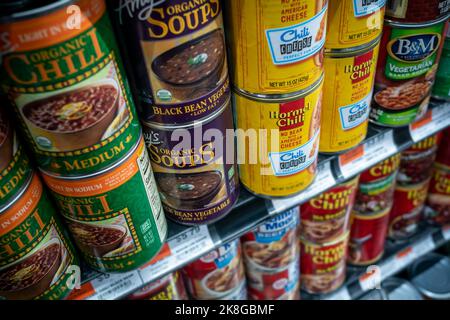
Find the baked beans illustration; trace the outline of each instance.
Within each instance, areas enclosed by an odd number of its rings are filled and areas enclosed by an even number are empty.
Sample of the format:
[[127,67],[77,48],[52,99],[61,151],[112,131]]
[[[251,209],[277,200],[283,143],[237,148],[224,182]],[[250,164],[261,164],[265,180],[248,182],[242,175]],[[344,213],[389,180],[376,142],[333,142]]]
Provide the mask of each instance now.
[[399,0],[388,0],[386,4],[386,19],[397,21],[408,24],[411,24],[435,20],[446,15],[449,10],[450,5],[447,0],[431,0],[423,1],[411,0],[407,1]]
[[179,271],[176,271],[148,284],[142,288],[132,293],[131,295],[127,296],[127,300],[188,300],[188,298],[184,284],[183,279]]

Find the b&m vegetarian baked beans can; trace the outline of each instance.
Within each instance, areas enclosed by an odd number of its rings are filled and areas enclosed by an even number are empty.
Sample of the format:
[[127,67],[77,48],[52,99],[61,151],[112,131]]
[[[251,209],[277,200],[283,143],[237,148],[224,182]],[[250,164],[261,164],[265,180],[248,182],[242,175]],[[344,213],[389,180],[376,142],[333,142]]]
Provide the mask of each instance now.
[[322,94],[322,80],[310,90],[303,94],[296,95],[282,100],[258,99],[236,92],[233,96],[234,100],[238,158],[240,181],[248,190],[257,195],[265,197],[285,197],[298,193],[311,184],[315,176],[319,143]]
[[241,237],[242,248],[246,270],[249,299],[256,300],[278,299],[289,300],[299,299],[299,253],[300,253],[299,242],[296,235],[298,226],[299,208],[297,207],[279,214],[261,225],[253,231]]
[[438,19],[444,16],[448,13],[450,6],[449,0],[387,0],[386,7],[386,19],[397,21],[402,23],[413,24],[423,22],[427,22]]
[[348,231],[346,234],[331,242],[322,244],[317,244],[306,241],[302,238],[300,242],[301,246],[300,250],[301,254],[300,262],[301,266],[301,285],[302,289],[311,294],[324,294],[334,291],[342,285],[345,279],[347,248],[349,235]]
[[238,173],[234,148],[234,137],[232,112],[229,100],[220,110],[206,120],[187,126],[160,126],[143,123],[144,134],[160,195],[167,217],[181,224],[192,225],[210,223],[225,216],[232,208],[237,199],[239,191]]
[[[437,72],[435,82],[432,89],[432,97],[438,100],[450,101],[450,27],[447,26],[447,32],[445,39]],[[447,25],[450,23],[447,21]]]
[[325,51],[354,51],[366,46],[381,35],[384,13],[384,8],[386,0],[373,0],[369,1],[363,0],[330,0],[329,3],[327,29],[325,47]]
[[224,2],[226,6],[227,32],[233,85],[245,93],[264,96],[273,95],[277,96],[305,90],[311,87],[321,78],[323,70],[323,48],[325,41],[325,37],[327,13],[327,0],[288,0],[284,1],[272,0],[239,0]]
[[162,206],[158,194],[150,162],[142,137],[127,156],[119,161],[112,167],[96,174],[76,177],[64,177],[54,176],[42,170],[42,175],[47,185],[52,192],[55,201],[68,226],[72,236],[87,263],[94,269],[107,272],[122,272],[134,269],[149,261],[157,254],[166,238],[167,227]]
[[229,97],[230,92],[221,4],[220,0],[169,0],[135,3],[128,1],[113,0],[112,13],[117,31],[124,44],[125,55],[129,60],[139,101],[138,110],[143,121],[162,124],[176,124],[189,123],[209,116],[220,109]]
[[37,174],[33,174],[13,200],[0,211],[0,299],[35,299],[56,300],[65,298],[74,288],[80,274],[77,260],[74,249],[60,223],[50,200]]
[[188,300],[188,298],[184,284],[183,279],[179,271],[176,271],[153,282],[134,292],[126,298],[129,300]]
[[341,237],[349,231],[349,221],[356,194],[358,183],[358,176],[332,188],[316,197],[301,205],[300,216],[301,214],[301,220],[300,236],[306,240],[316,243],[327,243]]
[[342,152],[357,146],[366,136],[367,132],[369,112],[375,73],[376,64],[379,48],[378,39],[369,46],[360,50],[346,53],[326,53],[324,63],[326,71],[325,73],[320,144],[319,151],[323,153],[331,153]]
[[427,110],[430,96],[431,88],[433,84],[445,35],[445,18],[436,22],[425,24],[406,25],[394,22],[385,21],[380,47],[381,48],[378,60],[374,96],[370,115],[370,119],[377,124],[385,126],[395,127],[408,125],[425,114]]
[[2,56],[0,75],[0,84],[14,106],[17,116],[30,148],[35,154],[39,166],[48,172],[64,175],[75,175],[91,173],[106,168],[129,152],[139,139],[139,127],[128,85],[111,29],[103,0],[76,0],[77,12],[72,14],[69,8],[71,1],[61,0],[54,4],[50,4],[12,15],[0,17],[0,31],[4,40],[0,48]]
[[242,290],[245,293],[245,273],[241,253],[241,246],[239,240],[235,240],[212,251],[201,258],[189,264],[181,270],[185,278],[188,291],[191,297],[198,300],[213,299],[222,299],[226,297],[232,301],[243,296]]

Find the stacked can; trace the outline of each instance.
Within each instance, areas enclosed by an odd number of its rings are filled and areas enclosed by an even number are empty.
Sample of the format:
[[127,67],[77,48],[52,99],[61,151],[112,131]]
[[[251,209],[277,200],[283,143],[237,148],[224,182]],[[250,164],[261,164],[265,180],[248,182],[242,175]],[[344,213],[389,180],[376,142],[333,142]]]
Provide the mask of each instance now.
[[364,140],[366,136],[375,75],[376,63],[378,57],[379,39],[382,28],[385,1],[370,1],[336,0],[329,2],[329,8],[324,63],[325,73],[320,145],[318,150],[322,153],[337,153],[346,151],[356,146]]
[[350,215],[355,199],[359,176],[357,176],[349,180],[336,186],[316,197],[301,205],[300,213],[301,217],[300,239],[301,253],[300,265],[302,289],[313,294],[322,294],[331,292],[341,286],[345,279],[345,271],[347,246],[349,237],[349,223]]
[[436,75],[435,82],[432,89],[432,98],[439,100],[446,101],[450,101],[450,32],[449,21],[447,21],[447,31],[444,43],[438,68]]
[[243,236],[241,240],[246,271],[249,298],[255,300],[269,300],[273,299],[282,300],[294,300],[299,299],[300,289],[299,267],[298,263],[299,259],[299,243],[297,237],[297,233],[299,214],[299,208],[297,207],[282,213],[267,221],[253,231]]
[[392,207],[396,178],[400,162],[400,154],[396,154],[365,171],[361,174],[355,203],[351,217],[351,228],[349,245],[348,262],[353,265],[364,266],[372,264],[379,260],[383,255],[386,236],[388,231],[389,213]]
[[[81,0],[76,3],[79,9],[79,25],[70,27],[70,1],[60,1],[55,4],[40,6],[34,2],[0,21],[0,32],[9,36],[11,45],[3,53],[0,83],[15,110],[28,146],[33,152],[42,175],[82,254],[89,265],[98,270],[112,272],[126,271],[136,268],[152,259],[161,248],[167,233],[167,226],[129,88],[103,0]],[[46,36],[28,37],[32,33]],[[20,42],[27,36],[30,41]]]
[[[239,171],[241,183],[251,192],[259,196],[268,197],[286,197],[304,190],[315,178],[319,139],[323,73],[323,52],[328,4],[326,0],[279,1],[271,0],[239,0],[225,2],[227,11],[227,37],[232,68],[233,98],[236,119]],[[252,11],[256,14],[241,14]]]
[[[114,0],[111,7],[112,15],[119,37],[123,42],[124,55],[130,60],[130,70],[139,101],[138,109],[159,192],[167,217],[181,224],[194,225],[210,223],[224,217],[232,208],[237,199],[239,190],[238,173],[235,157],[232,110],[230,104],[230,91],[221,3],[216,0],[197,1],[179,0],[161,1],[153,5],[149,11],[133,12],[119,0]],[[142,18],[143,12],[148,13],[148,17]]]
[[400,165],[394,196],[394,204],[390,213],[389,222],[389,237],[396,240],[406,239],[417,231],[419,223],[422,217],[422,213],[427,195],[428,190],[432,173],[433,165],[441,136],[441,132],[413,145],[413,146],[402,152]]
[[247,290],[244,267],[242,259],[241,245],[239,240],[235,240],[214,250],[195,261],[190,263],[182,269],[189,295],[193,298],[199,300],[247,300]]
[[381,48],[378,60],[375,84],[375,91],[370,116],[370,120],[379,125],[393,127],[405,126],[422,117],[427,112],[432,86],[434,81],[441,52],[444,43],[448,6],[445,1],[410,1],[388,0],[385,20],[381,42]]
[[126,298],[129,300],[188,300],[188,298],[181,273],[178,271],[176,271],[148,284],[142,288],[134,292]]
[[72,245],[69,240],[66,232],[59,221],[52,203],[46,193],[38,176],[32,169],[28,158],[13,129],[13,125],[5,111],[7,107],[3,100],[0,109],[0,242],[0,299],[63,299],[73,290],[73,272],[78,269],[78,262]]

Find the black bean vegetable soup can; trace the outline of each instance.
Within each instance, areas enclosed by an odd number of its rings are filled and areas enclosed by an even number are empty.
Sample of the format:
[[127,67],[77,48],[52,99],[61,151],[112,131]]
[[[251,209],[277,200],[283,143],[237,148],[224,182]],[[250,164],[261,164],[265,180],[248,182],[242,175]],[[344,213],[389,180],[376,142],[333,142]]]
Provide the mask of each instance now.
[[130,61],[130,66],[139,100],[139,108],[141,119],[147,123],[166,124],[183,124],[206,118],[221,109],[230,95],[223,26],[222,9],[219,0],[195,0],[130,1],[112,0],[111,14],[120,38],[123,42],[124,53]]

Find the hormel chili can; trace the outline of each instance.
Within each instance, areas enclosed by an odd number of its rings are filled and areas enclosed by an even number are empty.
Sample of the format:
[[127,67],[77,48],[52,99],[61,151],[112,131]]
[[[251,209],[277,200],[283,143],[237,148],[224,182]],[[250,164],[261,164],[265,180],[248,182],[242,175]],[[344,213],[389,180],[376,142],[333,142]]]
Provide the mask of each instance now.
[[142,137],[129,154],[110,168],[99,173],[77,177],[68,177],[54,176],[42,170],[42,175],[47,185],[52,192],[54,199],[70,230],[72,235],[86,262],[94,269],[106,272],[123,272],[135,269],[151,260],[161,249],[167,234],[167,227],[162,206],[158,194],[150,162]]
[[397,178],[397,185],[406,185],[415,184],[426,180],[430,178],[439,143],[441,139],[441,133],[438,133],[415,144],[411,147],[401,153],[401,160],[399,172]]
[[384,251],[385,241],[388,229],[390,207],[380,212],[367,214],[363,213],[353,212],[351,218],[351,228],[347,261],[354,265],[369,265],[374,263],[380,259]]
[[296,235],[297,231],[299,214],[299,207],[295,208],[279,214],[261,225],[253,231],[244,235],[241,239],[246,270],[249,297],[254,300],[282,299],[289,300],[298,298],[299,294],[299,243]]
[[242,285],[245,285],[245,273],[241,253],[241,246],[239,240],[235,240],[214,250],[195,261],[189,264],[182,269],[183,274],[185,278],[188,292],[195,299],[203,300],[210,299],[221,299],[225,297],[232,299],[235,297],[242,296]]
[[356,177],[346,182],[340,184],[332,188],[316,197],[301,205],[300,216],[301,214],[301,220],[300,234],[305,240],[317,243],[326,243],[341,237],[349,231],[349,223],[350,215],[355,199],[358,183],[358,175]]
[[396,240],[402,240],[413,234],[417,231],[418,225],[421,219],[422,212],[427,195],[430,179],[414,185],[402,186],[396,186],[394,196],[394,203],[390,213],[389,224],[389,237]]
[[449,10],[450,4],[448,0],[387,0],[386,7],[386,19],[398,21],[402,23],[411,24],[422,22],[426,22],[438,19],[446,15]]
[[362,173],[361,172],[359,183],[364,184],[384,179],[390,176],[398,170],[400,164],[400,160],[401,156],[400,153],[398,153],[378,163],[372,167]]
[[136,291],[127,297],[128,300],[188,300],[188,298],[181,274],[177,271],[174,272],[155,281]]
[[300,259],[301,269],[301,288],[311,294],[321,294],[328,293],[335,290],[341,286],[345,280],[346,270],[346,261],[349,232],[332,242],[321,244],[317,244],[309,242],[303,239],[300,240],[301,248],[301,255]]

